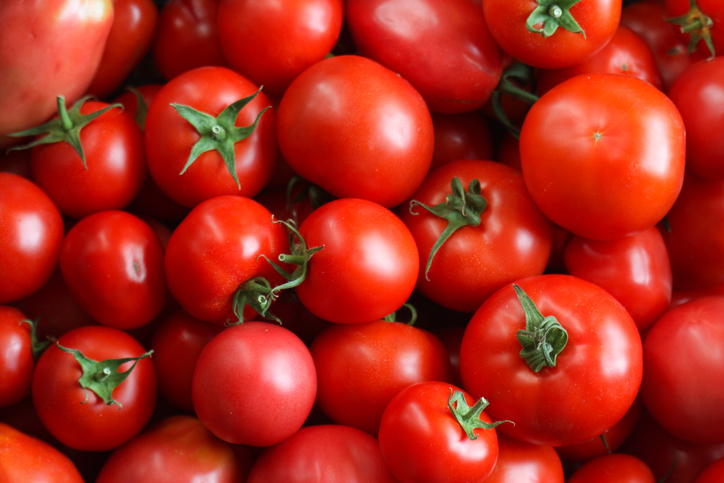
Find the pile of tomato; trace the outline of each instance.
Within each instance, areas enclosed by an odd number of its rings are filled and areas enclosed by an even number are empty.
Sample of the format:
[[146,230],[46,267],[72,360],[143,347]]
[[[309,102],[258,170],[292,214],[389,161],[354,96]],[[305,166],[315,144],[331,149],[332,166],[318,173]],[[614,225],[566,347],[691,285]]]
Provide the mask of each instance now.
[[711,483],[724,481],[724,103],[724,20],[724,3],[717,0],[130,0],[3,0],[0,11],[0,477],[5,482],[515,482]]

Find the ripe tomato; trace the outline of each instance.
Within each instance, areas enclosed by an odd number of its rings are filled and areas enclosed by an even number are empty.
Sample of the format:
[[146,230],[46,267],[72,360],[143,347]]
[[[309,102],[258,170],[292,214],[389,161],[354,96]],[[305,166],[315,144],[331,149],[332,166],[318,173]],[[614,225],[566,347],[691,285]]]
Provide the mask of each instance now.
[[485,480],[494,469],[498,456],[498,441],[495,425],[484,411],[487,404],[485,400],[475,401],[469,394],[445,382],[430,381],[414,384],[403,389],[390,401],[382,416],[379,433],[379,442],[382,453],[389,469],[398,482],[477,482]]
[[451,113],[475,111],[488,101],[502,74],[502,62],[499,48],[489,32],[479,1],[473,0],[449,0],[443,3],[435,1],[383,0],[352,0],[345,3],[347,22],[353,39],[361,54],[376,61],[399,74],[410,82],[421,94],[432,112]]
[[588,462],[574,472],[568,480],[568,483],[607,483],[614,481],[621,483],[657,483],[652,471],[643,461],[633,456],[625,454],[610,454],[602,456]]
[[572,78],[558,85],[543,96],[532,107],[523,124],[520,136],[520,151],[522,171],[528,190],[541,211],[555,223],[577,235],[596,240],[614,239],[643,230],[657,224],[670,209],[680,192],[684,178],[685,144],[684,124],[674,104],[660,91],[642,80],[618,74],[592,74]]
[[33,342],[31,338],[31,322],[27,321],[23,313],[13,307],[5,306],[0,306],[0,407],[5,407],[20,402],[29,394],[34,365]]
[[[636,326],[628,313],[610,294],[592,283],[567,275],[543,275],[516,281],[517,291],[510,284],[492,295],[474,315],[467,327],[461,347],[461,372],[465,387],[474,396],[483,396],[491,402],[487,412],[495,420],[512,420],[516,425],[500,425],[499,431],[525,442],[558,446],[596,437],[616,424],[630,408],[638,392],[642,376],[642,343]],[[555,327],[556,319],[568,335]],[[539,312],[530,306],[531,300]]]
[[[128,441],[140,432],[149,420],[156,404],[156,376],[153,365],[143,347],[131,336],[120,330],[102,326],[87,326],[70,331],[62,336],[44,352],[38,361],[33,376],[31,391],[34,406],[42,422],[54,437],[66,446],[83,451],[103,451],[113,449]],[[62,350],[59,346],[80,352],[88,359],[104,363],[102,367],[81,365],[74,354]],[[78,382],[85,382],[96,381],[103,389],[92,386],[84,387]],[[127,358],[133,359],[118,366],[114,362]],[[119,382],[118,371],[127,375]],[[119,384],[114,389],[106,383]]]
[[50,278],[58,263],[62,243],[64,235],[63,220],[58,209],[44,191],[31,181],[11,173],[0,173],[0,274],[0,305],[29,296],[41,288]]
[[554,448],[550,446],[528,444],[498,433],[499,453],[496,465],[492,473],[484,482],[489,483],[564,483],[563,465]]
[[297,77],[284,94],[278,108],[278,135],[281,152],[292,169],[307,181],[314,183],[338,198],[347,197],[368,199],[387,207],[394,207],[410,196],[423,180],[429,169],[433,152],[434,136],[431,115],[422,97],[406,80],[374,61],[363,57],[346,55],[326,59],[312,66]]
[[246,322],[226,329],[211,340],[204,348],[197,361],[192,381],[192,399],[195,412],[204,425],[221,440],[234,444],[242,444],[254,446],[271,446],[288,438],[298,431],[311,412],[317,392],[317,381],[314,362],[308,349],[298,337],[281,326],[264,322]]

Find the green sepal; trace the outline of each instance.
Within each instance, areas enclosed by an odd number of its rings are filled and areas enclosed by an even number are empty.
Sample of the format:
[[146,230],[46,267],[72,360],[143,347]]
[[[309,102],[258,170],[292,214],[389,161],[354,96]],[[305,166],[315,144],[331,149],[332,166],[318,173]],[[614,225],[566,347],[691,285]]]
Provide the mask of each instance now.
[[[559,26],[573,33],[579,33],[586,37],[584,31],[571,14],[569,9],[581,0],[537,0],[538,5],[532,12],[526,21],[526,27],[529,32],[541,34],[544,37],[548,37],[554,34]],[[543,29],[538,29],[534,27],[538,23],[543,23]]]
[[480,181],[474,178],[469,184],[466,192],[459,178],[455,177],[451,181],[452,193],[446,196],[446,201],[432,207],[426,205],[415,200],[411,200],[409,210],[412,215],[418,214],[412,210],[416,206],[420,206],[434,215],[449,221],[447,225],[436,242],[431,249],[425,269],[425,278],[429,280],[428,274],[434,257],[440,248],[454,232],[465,226],[478,227],[481,222],[481,215],[487,206],[487,202],[481,193]]
[[[409,321],[404,324],[412,326],[416,323],[418,315],[416,308],[410,303],[406,303],[402,306],[410,311],[411,316]],[[399,310],[382,318],[383,321],[388,322],[400,322],[398,315]]]
[[448,407],[453,416],[460,425],[470,440],[475,440],[479,437],[473,431],[478,428],[487,429],[492,429],[503,423],[507,422],[514,424],[512,421],[507,420],[488,423],[480,420],[480,415],[489,404],[483,396],[475,403],[473,407],[469,406],[462,391],[451,389],[448,401]]
[[134,119],[141,130],[145,130],[145,124],[148,111],[148,106],[145,100],[139,90],[132,86],[126,86],[126,90],[127,90],[133,94],[136,100],[136,114]]
[[178,113],[194,127],[200,136],[200,138],[193,147],[185,165],[179,174],[184,174],[187,170],[200,155],[208,151],[215,150],[221,155],[229,172],[240,190],[242,189],[236,172],[234,144],[245,139],[253,133],[261,117],[271,106],[266,107],[259,113],[254,121],[250,126],[242,127],[235,126],[236,120],[240,111],[260,93],[262,88],[260,87],[254,94],[236,101],[225,108],[216,118],[208,114],[185,105],[173,103],[171,105]]
[[32,354],[35,361],[37,361],[42,354],[50,345],[52,341],[48,339],[42,341],[38,340],[37,335],[37,325],[40,319],[39,317],[34,320],[26,319],[21,320],[20,323],[27,323],[30,327],[31,349]]
[[243,311],[245,306],[250,306],[261,316],[277,322],[282,322],[268,311],[276,297],[272,292],[271,284],[264,277],[255,277],[243,283],[237,290],[234,295],[233,306],[233,311],[238,321],[228,325],[237,325],[244,322]]
[[544,317],[530,298],[519,286],[514,284],[514,288],[525,313],[526,321],[526,328],[517,332],[516,336],[522,347],[520,355],[531,369],[537,373],[544,367],[555,367],[557,357],[566,346],[568,339],[567,331],[561,325],[554,316]]
[[39,126],[19,132],[8,134],[12,137],[20,137],[45,135],[27,144],[10,148],[9,151],[26,149],[45,144],[50,144],[64,141],[71,145],[81,158],[85,169],[87,169],[87,162],[80,138],[80,131],[92,121],[109,110],[118,107],[123,109],[123,105],[118,103],[110,105],[92,113],[84,115],[80,113],[81,106],[92,96],[83,97],[79,100],[68,110],[65,105],[65,100],[63,96],[58,96],[57,101],[59,117]]
[[[110,359],[103,361],[97,361],[87,358],[80,350],[65,348],[58,342],[56,342],[57,347],[62,350],[73,355],[76,360],[81,366],[83,374],[78,381],[80,385],[84,390],[86,395],[85,400],[80,403],[85,404],[88,399],[87,391],[89,389],[102,399],[106,405],[117,404],[120,411],[122,404],[112,398],[112,392],[117,387],[127,378],[141,359],[152,356],[153,350],[147,352],[136,358],[130,358]],[[133,365],[125,372],[119,372],[119,366],[132,361],[134,361]]]
[[716,55],[714,46],[712,41],[710,29],[714,24],[713,20],[702,12],[699,8],[695,0],[689,0],[690,8],[686,14],[675,18],[667,19],[667,22],[680,26],[681,33],[690,33],[688,52],[690,55],[696,48],[699,42],[703,40],[709,50],[711,55],[706,60],[712,60]]

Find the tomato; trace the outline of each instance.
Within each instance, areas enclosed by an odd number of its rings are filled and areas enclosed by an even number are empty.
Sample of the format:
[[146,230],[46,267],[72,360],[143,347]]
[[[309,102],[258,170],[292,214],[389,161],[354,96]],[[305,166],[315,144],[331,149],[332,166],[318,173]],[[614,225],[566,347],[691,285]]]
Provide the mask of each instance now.
[[493,158],[493,137],[490,129],[483,116],[478,111],[469,113],[447,114],[432,114],[434,133],[434,150],[431,165],[432,170],[444,164],[463,159],[476,159],[487,160]]
[[142,59],[150,48],[155,34],[158,20],[158,10],[153,0],[113,0],[114,19],[106,43],[100,63],[87,92],[103,99],[118,89]]
[[0,423],[0,468],[2,469],[3,481],[7,483],[38,483],[50,481],[57,483],[83,483],[84,481],[77,469],[69,458],[49,444],[21,432],[6,424]]
[[[271,176],[277,154],[274,111],[267,109],[270,105],[268,98],[251,81],[224,67],[201,67],[184,73],[169,81],[157,94],[149,108],[146,120],[146,149],[149,172],[160,189],[177,203],[190,208],[214,196],[227,195],[254,196],[262,189]],[[188,108],[198,111],[192,119]]]
[[310,312],[327,321],[339,323],[358,323],[378,320],[398,310],[408,299],[414,290],[419,268],[418,253],[414,238],[401,220],[389,210],[374,202],[362,199],[345,198],[333,201],[318,208],[308,216],[299,228],[299,232],[310,249],[319,249],[309,258],[306,276],[295,289],[300,301]]
[[7,306],[0,306],[0,407],[5,407],[19,402],[29,394],[34,365],[33,342],[31,338],[31,322],[27,320],[24,314],[15,308]]
[[687,170],[705,178],[724,179],[724,142],[718,134],[724,126],[724,58],[715,58],[709,61],[699,61],[684,70],[671,87],[668,95],[678,109],[683,119],[687,134],[686,147],[687,159],[686,164]]
[[642,79],[658,89],[662,89],[662,81],[654,55],[650,47],[639,34],[625,26],[619,26],[610,42],[604,48],[584,62],[560,69],[542,69],[538,72],[536,85],[538,94],[542,95],[556,85],[574,76],[595,73],[611,73],[627,75]]
[[569,483],[607,483],[613,481],[624,483],[655,483],[656,480],[650,468],[642,461],[634,456],[623,454],[611,454],[602,456],[588,462],[574,472],[568,480]]
[[338,198],[348,197],[368,199],[389,208],[398,205],[411,195],[423,180],[430,166],[434,146],[434,133],[430,113],[422,97],[407,81],[376,62],[359,56],[344,55],[326,59],[312,66],[297,77],[284,94],[278,109],[278,135],[281,152],[292,169],[307,181],[314,183]]
[[498,433],[499,453],[497,463],[492,473],[484,482],[489,483],[564,483],[563,465],[555,450],[549,446],[525,443],[506,436]]
[[720,458],[720,459],[711,464],[700,474],[695,483],[716,483],[720,481],[724,478],[724,458]]
[[159,15],[158,26],[152,47],[152,55],[154,63],[164,77],[169,80],[187,71],[204,66],[215,66],[228,67],[228,63],[224,56],[218,30],[218,13],[220,0],[169,0],[163,7]]
[[666,0],[665,4],[667,21],[675,25],[680,26],[679,33],[682,39],[688,42],[689,50],[707,54],[709,59],[713,59],[716,53],[724,53],[724,6],[717,0]]
[[211,340],[204,348],[197,361],[192,382],[192,397],[194,409],[198,417],[210,431],[223,441],[254,446],[271,446],[288,438],[298,431],[310,413],[316,396],[317,384],[314,362],[308,349],[297,336],[280,326],[263,322],[246,322],[226,329]]
[[567,244],[564,253],[565,265],[569,274],[591,282],[605,289],[623,305],[632,317],[640,331],[648,329],[670,306],[672,294],[672,278],[671,265],[664,240],[655,226],[641,232],[625,237],[607,241],[594,241],[575,236]]
[[217,439],[197,418],[190,416],[173,416],[162,421],[114,451],[103,466],[96,481],[98,483],[134,482],[139,483],[154,483],[190,481],[212,481],[216,483],[236,483],[244,480],[250,469],[242,467],[230,445]]
[[57,265],[64,235],[63,220],[57,208],[48,196],[34,183],[22,177],[9,173],[0,173],[0,271],[3,275],[0,279],[0,304],[11,302],[30,295],[41,288],[50,278]]
[[42,2],[29,2],[22,0],[7,0],[0,11],[0,24],[3,34],[0,38],[0,63],[4,68],[0,83],[0,91],[3,95],[0,105],[0,146],[6,147],[10,145],[4,135],[39,125],[56,112],[56,96],[63,96],[70,102],[75,102],[87,89],[98,67],[113,20],[113,5],[111,0],[50,0]]
[[[724,328],[720,322],[720,316],[724,307],[724,297],[711,296],[698,298],[673,308],[661,317],[648,332],[644,344],[644,370],[641,394],[645,406],[660,425],[673,435],[685,440],[701,444],[724,443],[724,418],[719,410],[724,402],[724,389],[710,382],[724,376]],[[674,350],[679,363],[672,365],[671,356]]]
[[495,425],[484,411],[487,404],[483,398],[477,402],[468,394],[460,389],[444,382],[431,381],[414,384],[403,389],[390,401],[382,416],[379,433],[379,442],[382,453],[389,469],[398,482],[476,482],[485,480],[494,469],[498,456],[498,440]]
[[345,2],[346,17],[352,37],[361,54],[376,61],[399,74],[410,82],[421,94],[432,112],[454,113],[475,111],[487,102],[499,81],[502,71],[502,62],[499,48],[489,32],[478,0],[449,0],[444,3],[433,1],[383,0],[353,0]]
[[318,385],[317,404],[328,417],[336,423],[360,429],[377,436],[383,412],[390,401],[400,390],[414,383],[426,381],[450,381],[452,377],[447,354],[441,342],[427,331],[399,322],[376,321],[367,323],[346,325],[335,324],[327,328],[316,337],[310,348],[317,370]]
[[[33,376],[31,391],[34,406],[42,422],[54,437],[66,446],[84,451],[103,451],[113,449],[128,441],[140,432],[149,420],[156,402],[156,376],[153,365],[144,349],[134,338],[120,330],[101,326],[88,326],[73,330],[63,335],[45,351],[38,361]],[[88,359],[105,363],[102,367],[83,367],[74,354],[63,350],[61,346],[68,350],[79,351]],[[82,387],[79,380],[85,374],[86,379],[101,380],[102,389],[93,385]],[[119,383],[118,371],[127,375],[114,389],[105,383]],[[112,361],[120,361],[127,358],[131,359],[119,366]]]
[[273,481],[283,481],[287,483],[308,483],[320,481],[368,482],[391,483],[395,481],[385,464],[376,438],[360,430],[345,426],[325,424],[303,428],[286,440],[262,452],[253,466],[247,483],[261,483]]
[[68,289],[81,308],[95,320],[102,324],[120,329],[130,329],[140,327],[148,323],[158,315],[166,299],[167,287],[165,282],[164,251],[160,240],[150,227],[140,219],[128,213],[120,211],[105,211],[88,216],[73,226],[64,239],[60,259],[60,267]]
[[642,80],[618,74],[592,74],[572,78],[558,85],[543,96],[532,107],[523,124],[520,136],[521,165],[526,186],[540,210],[555,223],[573,233],[591,239],[600,240],[613,239],[638,232],[657,224],[670,209],[680,192],[684,178],[685,144],[684,124],[674,104],[660,91]]
[[[412,196],[412,200],[400,209],[400,217],[410,230],[417,243],[421,269],[417,279],[416,288],[430,299],[443,306],[455,310],[473,313],[494,292],[503,286],[520,278],[542,274],[547,264],[551,250],[552,225],[537,207],[526,190],[522,175],[514,169],[492,161],[460,160],[445,165],[431,172],[420,187]],[[458,228],[438,248],[439,244],[454,227]],[[476,179],[480,190],[474,191],[471,184]],[[458,189],[467,189],[464,202]],[[430,208],[436,209],[438,214],[430,212]]]
[[[262,256],[275,259],[288,248],[287,237],[280,224],[272,222],[272,213],[255,201],[241,196],[219,196],[202,203],[192,210],[173,232],[165,252],[165,268],[167,284],[172,294],[184,310],[194,317],[207,322],[223,323],[240,318],[250,318],[257,314],[244,309],[239,302],[248,289],[254,290],[257,277],[265,278],[271,286],[280,283],[284,280]],[[249,303],[253,303],[260,293],[246,297]]]
[[596,437],[616,424],[630,408],[638,392],[642,376],[642,343],[636,326],[628,313],[611,295],[592,283],[567,275],[543,275],[519,280],[514,286],[508,285],[491,296],[474,315],[467,327],[461,347],[461,372],[465,387],[475,397],[483,396],[491,402],[487,412],[495,420],[512,420],[516,425],[501,425],[497,430],[525,442],[558,446],[577,442]]
[[583,62],[602,49],[612,38],[619,24],[622,6],[622,0],[564,1],[553,2],[541,0],[485,0],[483,4],[483,11],[492,35],[502,49],[514,58],[530,66],[548,69],[562,68]]

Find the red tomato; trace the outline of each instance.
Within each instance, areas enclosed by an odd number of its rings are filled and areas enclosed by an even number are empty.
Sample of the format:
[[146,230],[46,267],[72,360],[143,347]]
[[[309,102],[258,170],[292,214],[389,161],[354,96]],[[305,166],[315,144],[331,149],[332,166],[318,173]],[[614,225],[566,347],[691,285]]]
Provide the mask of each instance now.
[[113,0],[114,19],[106,43],[100,63],[87,92],[100,98],[104,98],[112,93],[121,86],[131,72],[143,58],[151,46],[156,30],[158,19],[158,10],[153,0]]
[[383,412],[390,401],[400,390],[414,383],[426,381],[451,381],[451,370],[446,351],[439,340],[427,331],[399,322],[376,321],[367,323],[347,325],[331,325],[316,337],[310,349],[317,369],[318,387],[317,404],[328,417],[336,423],[360,429],[377,436]]
[[563,465],[555,450],[549,446],[528,444],[498,433],[499,453],[497,463],[492,473],[484,482],[489,483],[564,483]]
[[207,481],[215,483],[236,483],[244,481],[249,469],[242,467],[230,445],[217,439],[197,418],[183,415],[170,417],[155,425],[113,452],[100,471],[96,483],[176,483],[184,481]]
[[656,225],[671,208],[682,187],[685,157],[685,138],[683,122],[675,106],[662,92],[642,80],[618,74],[592,74],[572,78],[558,85],[543,96],[532,107],[523,124],[520,137],[520,150],[522,170],[527,188],[542,212],[555,223],[575,234],[591,239],[602,240],[618,238]]
[[485,0],[483,4],[483,11],[491,33],[502,49],[514,58],[530,66],[548,69],[562,68],[583,62],[602,49],[612,38],[619,24],[622,6],[622,0],[597,0],[582,2],[560,2],[556,3],[540,0]]
[[408,300],[414,289],[419,268],[418,253],[414,238],[401,220],[389,210],[371,201],[360,199],[345,198],[330,202],[312,212],[299,228],[299,232],[310,249],[324,246],[309,259],[306,277],[295,289],[300,301],[310,312],[327,321],[341,323],[358,323],[378,320],[398,310]]
[[493,158],[493,137],[490,129],[483,116],[478,111],[469,113],[449,114],[432,114],[435,139],[431,170],[447,163],[463,159],[476,159],[487,160]]
[[400,0],[352,0],[345,3],[347,21],[353,39],[361,54],[376,61],[399,74],[410,82],[421,94],[432,112],[449,113],[470,112],[478,109],[488,101],[502,74],[502,62],[499,48],[489,32],[478,0],[449,0],[443,3],[429,0],[418,1]]
[[711,464],[700,474],[695,483],[718,483],[724,480],[724,458],[720,458],[720,459]]
[[288,438],[298,431],[310,413],[316,397],[317,383],[314,362],[309,351],[299,338],[283,327],[263,322],[246,322],[224,330],[205,346],[196,364],[192,385],[192,399],[196,414],[206,427],[219,438],[230,443],[257,446],[271,446]]
[[[616,424],[630,408],[638,392],[642,376],[642,342],[632,318],[613,297],[598,286],[569,275],[544,275],[521,280],[515,283],[527,295],[527,299],[510,285],[493,294],[479,309],[468,324],[461,348],[461,372],[466,389],[474,396],[483,396],[491,402],[487,412],[495,420],[512,420],[516,425],[501,425],[498,431],[525,442],[558,446],[577,442],[596,437]],[[530,315],[526,317],[522,303],[533,301],[539,312],[526,308]],[[556,319],[567,335],[554,325]]]
[[[646,407],[659,424],[672,434],[687,441],[702,444],[724,443],[724,417],[720,410],[724,401],[724,390],[720,385],[711,383],[724,377],[724,327],[721,323],[721,315],[724,310],[724,297],[712,296],[698,298],[671,309],[658,320],[647,334],[644,345],[644,373],[641,388],[641,396]],[[672,365],[671,356],[674,352],[679,363]]]
[[0,82],[0,90],[3,94],[0,104],[0,146],[5,147],[9,145],[4,135],[33,127],[42,123],[56,112],[56,96],[63,96],[70,102],[75,102],[86,90],[98,67],[113,20],[113,5],[111,0],[50,0],[42,2],[19,0],[5,0],[0,11],[0,24],[3,34],[0,38],[0,64],[4,67]]
[[266,450],[259,456],[250,473],[248,483],[265,483],[275,481],[289,483],[311,483],[320,481],[393,483],[395,481],[385,464],[376,438],[357,429],[338,425],[317,425],[303,428],[286,440]]
[[37,483],[49,481],[56,483],[83,483],[84,481],[77,469],[69,458],[49,444],[21,432],[6,424],[0,423],[0,464],[4,483]]
[[568,483],[608,483],[612,481],[619,483],[656,483],[656,480],[650,468],[642,461],[634,456],[623,454],[609,454],[590,461],[575,471],[568,480]]
[[668,95],[680,112],[686,128],[686,169],[704,178],[724,179],[724,140],[720,135],[724,125],[724,58],[719,57],[708,61],[699,61],[685,70],[672,85]]
[[4,304],[29,296],[42,287],[50,278],[57,265],[64,235],[63,220],[57,208],[48,196],[34,183],[22,177],[9,173],[0,173],[0,274],[0,304]]
[[[233,103],[254,95],[259,88],[242,76],[224,67],[201,67],[184,73],[169,81],[157,94],[149,109],[146,121],[146,154],[150,173],[159,188],[172,199],[183,206],[192,207],[214,196],[225,195],[254,196],[262,189],[271,176],[277,154],[274,110],[266,110],[270,105],[268,98],[261,91],[243,107]],[[192,122],[179,115],[188,112],[179,106],[187,106],[198,111],[200,120]]]
[[15,308],[7,306],[0,306],[0,407],[5,407],[19,402],[29,394],[34,365],[33,350],[33,342],[31,338],[31,322],[27,320],[24,314]]
[[496,429],[490,418],[484,411],[487,404],[484,400],[475,401],[469,394],[447,383],[435,381],[414,384],[398,392],[385,409],[380,425],[379,442],[381,450],[388,467],[399,483],[448,482],[477,482],[485,480],[494,469],[498,456],[498,442]]
[[[416,288],[430,299],[443,306],[454,310],[473,313],[494,292],[503,286],[521,278],[542,274],[550,257],[552,238],[552,224],[539,210],[527,192],[521,173],[507,166],[492,161],[460,160],[445,165],[431,172],[420,187],[412,196],[413,201],[400,208],[400,217],[415,238],[419,251],[420,272],[417,279]],[[484,200],[470,201],[471,194],[465,195],[467,201],[462,205],[461,193],[453,192],[451,180],[458,178],[461,187],[470,193],[470,183],[477,179],[480,186],[479,194]],[[437,250],[431,258],[432,252],[449,228],[463,224]],[[422,206],[431,208],[440,205],[441,215],[435,215]],[[478,218],[479,225],[473,224],[474,218]]]
[[[34,372],[31,390],[34,406],[43,423],[55,438],[67,446],[84,451],[103,451],[113,449],[130,440],[142,430],[151,417],[156,401],[156,376],[153,366],[144,349],[134,338],[120,330],[101,326],[89,326],[76,329],[65,334],[46,350],[38,361]],[[106,396],[109,403],[104,402],[104,397],[95,392],[100,389],[83,388],[79,383],[81,377],[106,382],[118,382],[116,372],[127,373],[134,364],[133,360],[116,367],[111,361],[126,358],[140,358],[124,380]],[[70,350],[80,351],[88,360],[106,362],[102,367],[84,368],[74,355],[61,349],[58,345]]]
[[672,295],[672,273],[668,253],[663,239],[656,226],[633,235],[608,241],[594,241],[575,236],[569,241],[564,252],[565,266],[569,274],[591,282],[603,288],[616,298],[629,312],[640,331],[648,329],[670,306]]
[[284,280],[262,256],[275,259],[289,248],[287,237],[281,225],[273,222],[271,212],[255,201],[241,196],[221,196],[210,199],[194,208],[172,233],[165,254],[165,268],[168,287],[183,309],[200,320],[222,324],[243,317],[250,318],[256,314],[252,311],[236,312],[238,297],[244,295],[244,290],[254,283],[255,277],[263,277],[273,286]]
[[153,230],[142,220],[128,213],[120,211],[105,211],[88,216],[73,226],[64,239],[60,259],[60,267],[69,291],[82,309],[101,324],[123,330],[136,328],[147,324],[159,314],[166,300],[167,288],[165,281],[164,250],[160,240]]
[[329,58],[314,65],[299,75],[283,95],[278,111],[278,133],[280,150],[292,169],[309,182],[316,184],[338,198],[347,197],[368,199],[387,207],[394,207],[410,196],[423,180],[431,163],[434,141],[433,125],[429,111],[422,97],[406,80],[374,61],[358,56],[347,55]]

